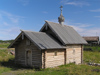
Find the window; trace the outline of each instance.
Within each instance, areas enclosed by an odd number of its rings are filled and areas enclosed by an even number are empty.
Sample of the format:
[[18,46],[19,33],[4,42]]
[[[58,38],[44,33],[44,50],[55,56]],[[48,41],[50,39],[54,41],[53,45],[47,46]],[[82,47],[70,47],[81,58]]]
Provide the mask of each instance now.
[[57,51],[55,51],[54,54],[54,56],[57,56]]
[[75,49],[73,49],[73,54],[75,54]]
[[26,41],[26,45],[30,45],[30,40],[27,39]]

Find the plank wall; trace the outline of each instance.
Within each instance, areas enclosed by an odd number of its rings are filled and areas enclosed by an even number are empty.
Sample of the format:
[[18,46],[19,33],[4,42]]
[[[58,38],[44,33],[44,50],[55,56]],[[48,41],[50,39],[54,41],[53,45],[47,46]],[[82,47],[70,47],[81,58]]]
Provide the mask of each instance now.
[[15,59],[16,63],[24,65],[26,65],[26,53],[25,55],[26,52],[24,51],[28,50],[32,50],[32,66],[35,67],[41,67],[41,61],[42,63],[41,59],[42,61],[41,56],[41,50],[40,50],[31,42],[30,41],[30,45],[26,45],[26,41],[27,39],[25,36],[24,40],[22,40],[17,46],[16,44],[15,51]]
[[67,58],[66,62],[68,63],[72,63],[75,62],[76,64],[80,64],[82,61],[82,49],[81,45],[67,45],[67,51],[66,49],[67,53],[66,58]]
[[[65,62],[65,56],[64,56],[65,50],[46,50],[46,51],[44,51],[45,52],[45,54],[42,54],[42,58],[44,58],[45,57],[45,59],[41,61],[44,63],[43,65],[45,66],[45,68],[48,68],[48,67],[55,67],[55,66],[64,65]],[[55,52],[57,52],[57,55],[55,56]],[[45,63],[44,63],[45,62]]]

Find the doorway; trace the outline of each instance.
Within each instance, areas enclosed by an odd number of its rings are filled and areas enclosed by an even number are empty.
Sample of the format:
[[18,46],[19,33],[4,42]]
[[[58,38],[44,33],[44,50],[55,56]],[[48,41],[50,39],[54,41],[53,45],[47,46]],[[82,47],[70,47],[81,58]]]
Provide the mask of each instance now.
[[32,52],[33,51],[29,50],[27,51],[26,52],[26,65],[28,66],[32,66]]

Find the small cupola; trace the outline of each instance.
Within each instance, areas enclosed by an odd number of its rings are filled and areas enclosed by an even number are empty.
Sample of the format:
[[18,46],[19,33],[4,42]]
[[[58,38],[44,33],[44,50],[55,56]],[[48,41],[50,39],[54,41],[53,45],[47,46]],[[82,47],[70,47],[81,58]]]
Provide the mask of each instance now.
[[58,20],[59,24],[63,25],[65,19],[63,15],[62,14],[62,10],[63,6],[60,6],[61,12],[60,17],[59,15]]

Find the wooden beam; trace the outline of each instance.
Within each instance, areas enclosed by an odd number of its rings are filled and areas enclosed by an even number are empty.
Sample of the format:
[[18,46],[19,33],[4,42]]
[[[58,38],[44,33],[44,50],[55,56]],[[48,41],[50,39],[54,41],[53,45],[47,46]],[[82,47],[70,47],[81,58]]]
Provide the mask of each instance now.
[[24,33],[22,33],[22,41],[24,38]]
[[64,63],[66,66],[66,48],[64,51],[64,56],[65,62]]
[[44,68],[46,68],[46,55],[47,51],[45,49],[44,54]]
[[81,45],[81,65],[83,62],[83,45]]
[[45,28],[47,31],[48,28],[47,23]]

